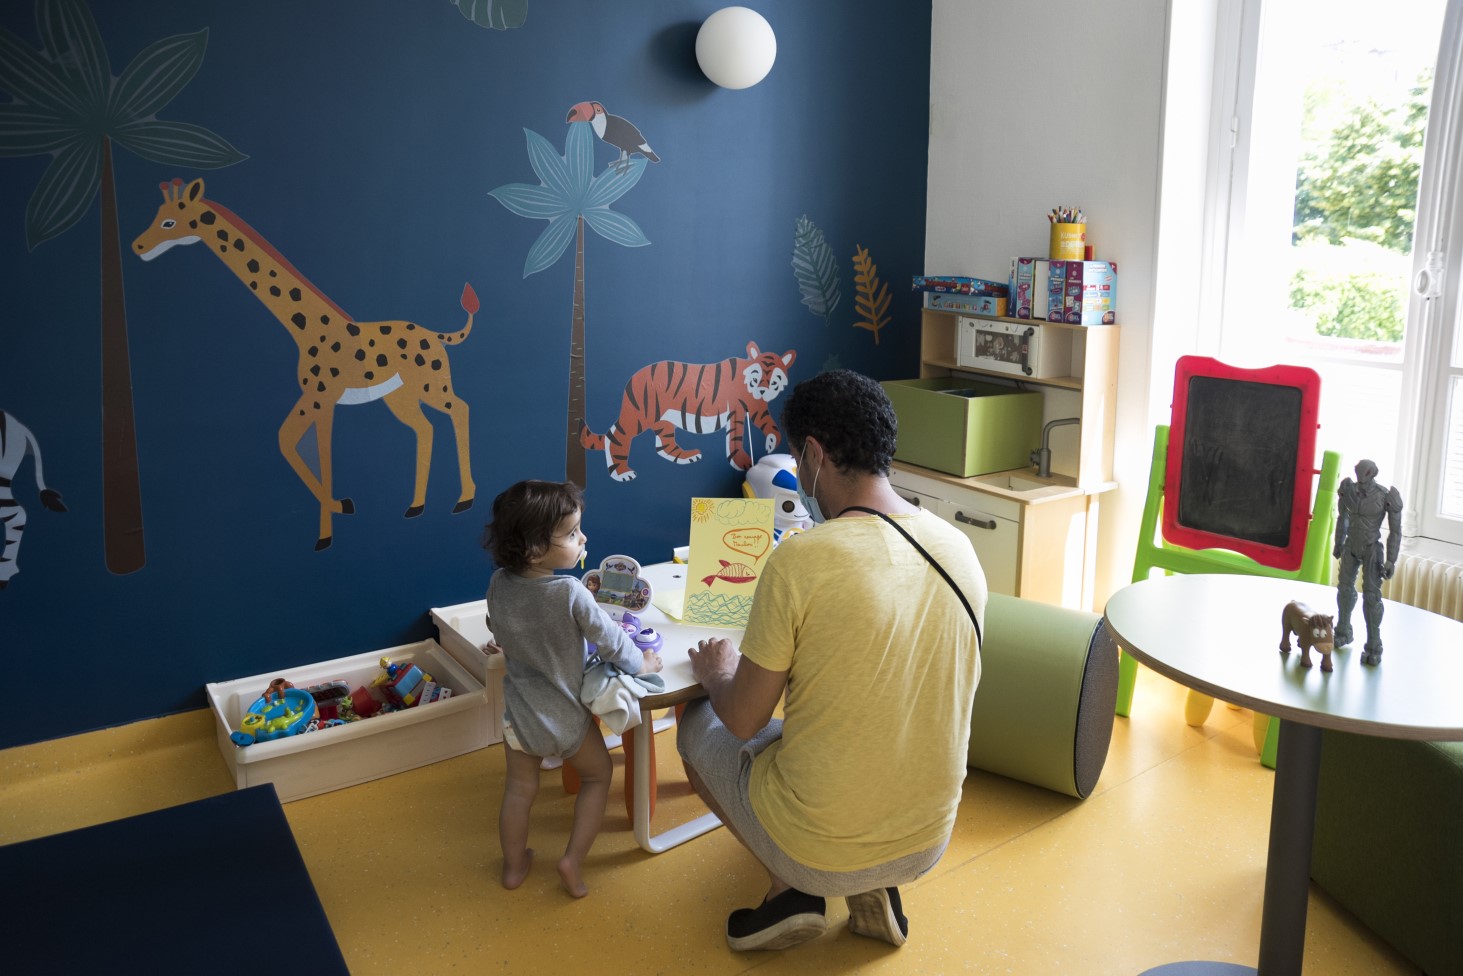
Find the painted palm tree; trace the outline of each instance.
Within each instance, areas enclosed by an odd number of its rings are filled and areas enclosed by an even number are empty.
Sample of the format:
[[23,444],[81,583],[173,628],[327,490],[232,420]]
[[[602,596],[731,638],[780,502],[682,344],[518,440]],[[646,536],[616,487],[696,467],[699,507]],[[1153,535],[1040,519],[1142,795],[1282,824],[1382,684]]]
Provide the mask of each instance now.
[[590,122],[570,122],[562,157],[545,138],[525,128],[529,160],[541,185],[507,184],[490,191],[490,195],[518,216],[548,220],[548,225],[529,250],[524,267],[524,278],[555,264],[573,238],[576,244],[566,424],[566,478],[583,487],[586,481],[586,454],[578,439],[586,413],[584,346],[584,229],[586,224],[604,239],[629,247],[647,246],[650,242],[632,219],[608,207],[637,184],[648,161],[643,157],[632,157],[622,173],[612,165],[597,177],[593,175],[594,134]]
[[109,58],[90,10],[82,0],[37,0],[36,17],[43,48],[38,52],[9,31],[0,28],[0,89],[8,92],[13,100],[0,106],[0,156],[50,155],[52,160],[30,198],[26,209],[26,237],[29,250],[69,229],[87,213],[100,188],[103,474],[105,563],[112,573],[123,574],[139,570],[146,562],[112,149],[115,143],[148,160],[175,167],[216,168],[247,158],[221,137],[199,126],[155,118],[200,70],[207,41],[207,30],[164,38],[143,49],[118,77],[112,75]]

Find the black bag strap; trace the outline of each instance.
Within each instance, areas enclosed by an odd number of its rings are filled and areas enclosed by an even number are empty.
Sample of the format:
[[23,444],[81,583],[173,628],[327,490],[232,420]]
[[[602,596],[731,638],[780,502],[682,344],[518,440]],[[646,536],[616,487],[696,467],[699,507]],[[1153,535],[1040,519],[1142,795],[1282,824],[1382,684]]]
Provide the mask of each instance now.
[[964,593],[934,557],[910,534],[885,513],[862,506],[848,506],[839,516],[849,511],[864,512],[878,517],[887,523],[903,536],[931,565],[952,589],[967,612],[976,631],[978,647],[984,643],[980,625]]

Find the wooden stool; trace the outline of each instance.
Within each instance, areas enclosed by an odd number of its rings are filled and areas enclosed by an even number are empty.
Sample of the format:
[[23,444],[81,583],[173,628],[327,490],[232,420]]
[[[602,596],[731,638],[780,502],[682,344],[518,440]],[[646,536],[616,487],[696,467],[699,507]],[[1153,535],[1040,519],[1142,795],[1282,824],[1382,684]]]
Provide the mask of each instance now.
[[[624,794],[627,817],[633,822],[634,815],[633,811],[635,756],[635,736],[633,728],[620,738],[624,757]],[[653,731],[649,738],[649,816],[654,818],[657,790],[657,774],[655,736]],[[561,779],[565,793],[578,794],[580,787],[580,777],[567,760],[561,768]],[[673,707],[678,724],[687,705],[683,703]],[[649,716],[645,716],[644,721],[653,721]]]

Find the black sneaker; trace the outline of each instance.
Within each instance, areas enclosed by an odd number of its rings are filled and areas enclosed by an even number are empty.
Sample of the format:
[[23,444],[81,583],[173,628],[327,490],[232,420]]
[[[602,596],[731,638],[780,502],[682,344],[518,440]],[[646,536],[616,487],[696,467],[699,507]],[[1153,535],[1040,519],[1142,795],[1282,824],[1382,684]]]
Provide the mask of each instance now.
[[789,889],[774,897],[766,900],[757,908],[739,909],[729,915],[727,923],[727,940],[730,948],[737,951],[785,949],[816,938],[827,929],[825,898]]
[[902,912],[902,903],[897,887],[889,887],[846,897],[846,901],[849,912],[849,929],[856,934],[885,941],[897,947],[906,943],[908,934],[908,920]]

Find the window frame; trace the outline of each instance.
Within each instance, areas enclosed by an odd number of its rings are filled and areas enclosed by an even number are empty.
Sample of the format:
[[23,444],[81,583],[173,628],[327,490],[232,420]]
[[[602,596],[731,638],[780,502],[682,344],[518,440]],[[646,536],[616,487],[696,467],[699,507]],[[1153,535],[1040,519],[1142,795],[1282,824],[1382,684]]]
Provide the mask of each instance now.
[[[1446,0],[1424,151],[1407,313],[1407,332],[1400,364],[1402,390],[1417,392],[1399,402],[1396,470],[1392,479],[1405,498],[1403,533],[1463,547],[1463,520],[1440,515],[1447,445],[1447,397],[1450,384],[1463,396],[1463,310],[1460,304],[1463,281],[1463,0]],[[1246,247],[1246,207],[1251,197],[1250,167],[1265,0],[1219,0],[1216,12],[1210,165],[1208,175],[1200,310],[1200,345],[1207,354],[1218,354],[1229,310],[1243,308],[1240,251]],[[1439,255],[1428,274],[1442,282],[1435,298],[1419,294],[1419,274],[1428,268],[1430,252]],[[1318,352],[1317,361],[1334,357]]]
[[[1447,449],[1447,391],[1463,378],[1463,307],[1459,307],[1463,280],[1463,143],[1463,0],[1450,0],[1443,25],[1425,148],[1414,246],[1413,285],[1408,327],[1420,329],[1417,346],[1421,354],[1404,362],[1404,389],[1418,389],[1419,395],[1403,407],[1399,433],[1415,431],[1415,437],[1402,437],[1401,444],[1412,453],[1405,468],[1415,502],[1411,506],[1413,535],[1463,545],[1463,521],[1440,514]],[[1420,293],[1421,275],[1435,277],[1441,271],[1441,285],[1435,298]],[[1436,255],[1434,267],[1429,268],[1429,254]]]

